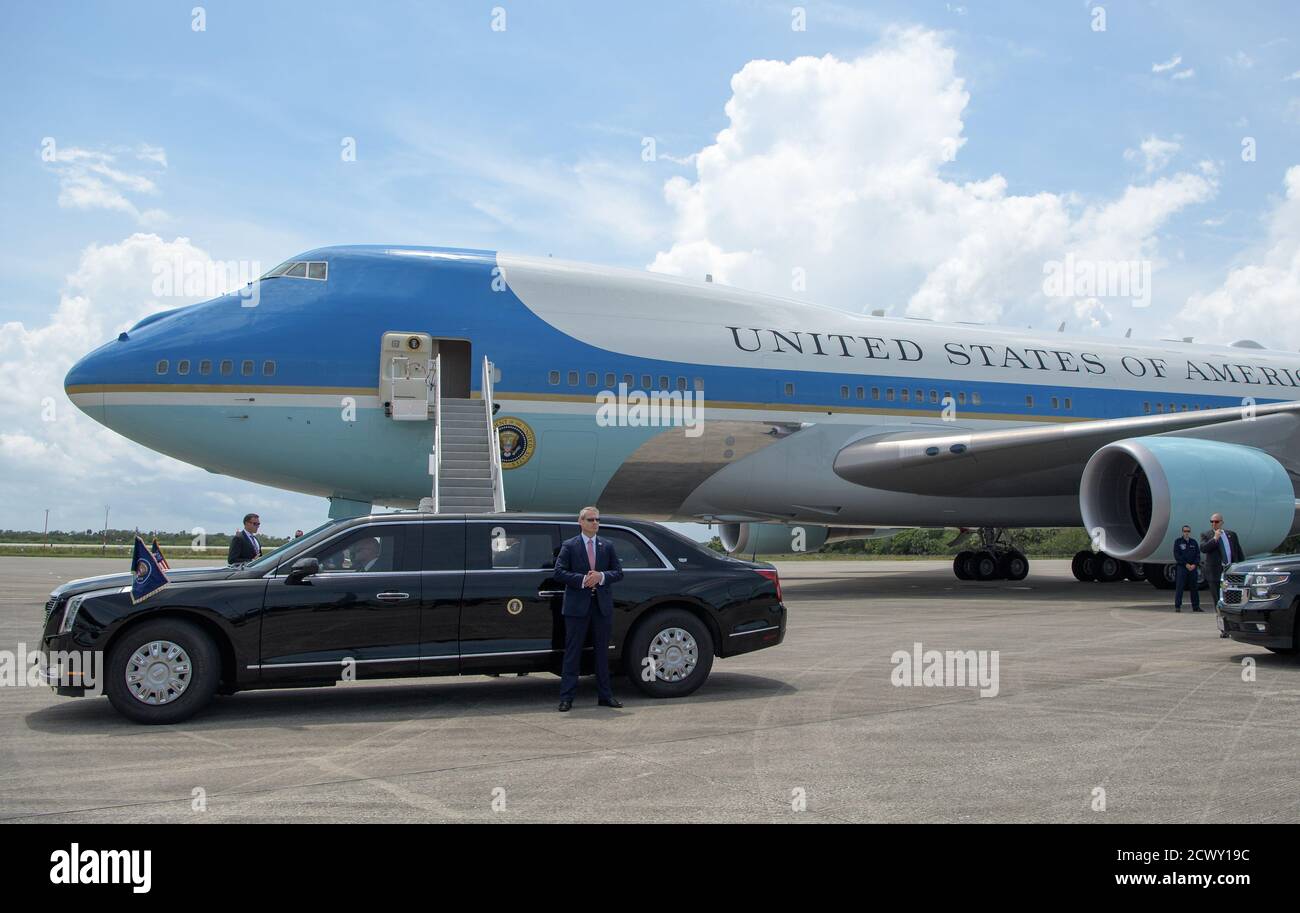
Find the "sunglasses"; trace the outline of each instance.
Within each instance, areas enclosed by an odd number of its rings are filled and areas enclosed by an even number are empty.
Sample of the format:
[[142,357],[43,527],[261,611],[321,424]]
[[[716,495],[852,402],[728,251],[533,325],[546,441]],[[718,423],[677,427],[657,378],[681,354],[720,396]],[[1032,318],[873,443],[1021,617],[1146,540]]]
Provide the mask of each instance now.
[[582,522],[593,523],[598,523],[600,522],[599,518],[588,517],[584,518]]
[[1222,523],[1222,521],[1220,520],[1212,520],[1210,521],[1212,525],[1218,525]]

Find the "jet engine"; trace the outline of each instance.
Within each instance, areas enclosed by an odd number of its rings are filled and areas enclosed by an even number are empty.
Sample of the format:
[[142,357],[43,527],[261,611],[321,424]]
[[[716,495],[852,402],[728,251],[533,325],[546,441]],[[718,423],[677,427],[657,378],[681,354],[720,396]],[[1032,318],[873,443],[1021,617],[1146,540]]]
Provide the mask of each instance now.
[[1291,532],[1297,516],[1296,492],[1287,471],[1275,458],[1255,447],[1182,437],[1150,436],[1116,441],[1097,450],[1085,466],[1080,485],[1080,505],[1083,522],[1096,548],[1120,560],[1171,562],[1173,543],[1186,523],[1196,535],[1209,527],[1209,516],[1217,511],[1225,516],[1225,527],[1237,532],[1245,555],[1272,550]]
[[815,552],[828,542],[881,538],[897,533],[897,529],[830,527],[808,524],[748,523],[735,522],[718,524],[719,537],[724,548],[729,554],[782,554],[798,552]]

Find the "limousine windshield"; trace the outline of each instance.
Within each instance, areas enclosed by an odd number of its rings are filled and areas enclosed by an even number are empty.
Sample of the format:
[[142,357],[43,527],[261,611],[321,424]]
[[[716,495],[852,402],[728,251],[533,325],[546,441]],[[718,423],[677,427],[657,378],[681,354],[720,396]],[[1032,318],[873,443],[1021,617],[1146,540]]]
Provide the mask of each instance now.
[[299,537],[274,550],[265,551],[257,558],[244,564],[244,568],[260,568],[273,565],[314,545],[343,521],[339,520],[328,520],[323,524]]

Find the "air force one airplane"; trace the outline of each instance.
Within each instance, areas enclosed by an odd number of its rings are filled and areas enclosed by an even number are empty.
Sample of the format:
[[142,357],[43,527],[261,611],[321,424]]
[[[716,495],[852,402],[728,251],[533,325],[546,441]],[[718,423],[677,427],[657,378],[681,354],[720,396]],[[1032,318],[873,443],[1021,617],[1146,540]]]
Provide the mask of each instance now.
[[460,513],[498,510],[571,511],[592,502],[611,512],[661,520],[719,522],[723,544],[733,551],[789,551],[795,535],[808,547],[897,527],[958,527],[979,532],[981,543],[954,562],[958,577],[1023,578],[1029,565],[1004,534],[1014,528],[1083,525],[1109,563],[1085,574],[1114,579],[1113,564],[1165,561],[1183,523],[1199,528],[1213,511],[1224,512],[1248,553],[1272,549],[1297,527],[1300,420],[1300,356],[1245,341],[1229,346],[1099,339],[864,315],[670,276],[477,250],[368,245],[321,248],[282,264],[242,291],[148,317],[77,362],[64,381],[71,400],[90,417],[136,442],[213,472],[329,498],[331,518],[367,513],[373,503]]

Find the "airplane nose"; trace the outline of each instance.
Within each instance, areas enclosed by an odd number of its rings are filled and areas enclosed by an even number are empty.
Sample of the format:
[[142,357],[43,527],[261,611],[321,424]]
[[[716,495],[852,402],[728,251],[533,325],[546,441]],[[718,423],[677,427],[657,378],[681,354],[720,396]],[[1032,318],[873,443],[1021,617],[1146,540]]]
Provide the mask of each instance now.
[[106,424],[105,400],[104,386],[106,358],[102,347],[85,356],[75,363],[65,377],[64,385],[67,396],[77,408],[99,423]]

